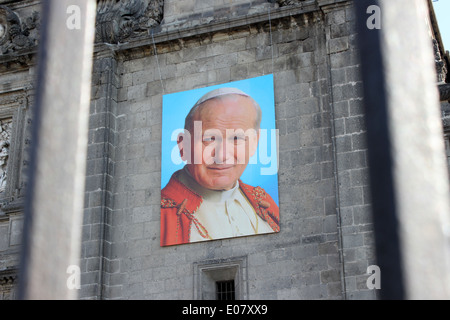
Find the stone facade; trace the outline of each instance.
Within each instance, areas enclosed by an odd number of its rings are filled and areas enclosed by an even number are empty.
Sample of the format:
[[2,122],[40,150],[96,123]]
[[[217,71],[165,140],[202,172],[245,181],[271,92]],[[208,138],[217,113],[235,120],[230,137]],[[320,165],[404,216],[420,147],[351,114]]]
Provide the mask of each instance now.
[[[198,299],[211,297],[201,289],[216,279],[234,277],[240,299],[377,299],[378,292],[367,288],[367,267],[375,263],[362,89],[352,0],[285,1],[263,0],[206,1],[184,0],[135,0],[131,1],[98,1],[98,10],[88,137],[88,148],[81,262],[80,299]],[[169,247],[159,247],[162,95],[273,73],[276,111],[276,125],[279,130],[279,185],[281,228],[280,233]],[[5,21],[5,31],[16,27],[17,33],[6,32],[1,40],[0,69],[0,120],[12,119],[11,142],[5,191],[1,193],[0,232],[0,298],[14,298],[20,248],[24,192],[26,186],[27,148],[32,141],[30,133],[37,40],[32,34],[39,26],[38,1],[0,1],[0,22]]]

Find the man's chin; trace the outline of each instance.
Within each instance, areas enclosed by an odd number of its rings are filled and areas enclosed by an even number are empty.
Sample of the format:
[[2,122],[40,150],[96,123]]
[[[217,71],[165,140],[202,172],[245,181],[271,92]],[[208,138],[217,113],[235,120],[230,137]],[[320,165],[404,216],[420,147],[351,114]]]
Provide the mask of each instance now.
[[218,179],[219,180],[215,180],[208,188],[209,189],[219,191],[229,190],[233,188],[236,184],[236,180],[232,181],[231,181],[228,179],[224,180]]

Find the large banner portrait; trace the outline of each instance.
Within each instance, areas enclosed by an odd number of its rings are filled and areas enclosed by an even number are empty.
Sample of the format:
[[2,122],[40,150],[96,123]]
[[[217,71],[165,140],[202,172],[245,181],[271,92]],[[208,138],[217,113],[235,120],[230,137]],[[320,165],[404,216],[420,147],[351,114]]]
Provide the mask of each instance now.
[[220,85],[163,95],[162,126],[161,200],[161,246],[175,245],[203,241],[280,232],[280,222],[278,188],[278,132],[275,127],[274,89],[273,74]]

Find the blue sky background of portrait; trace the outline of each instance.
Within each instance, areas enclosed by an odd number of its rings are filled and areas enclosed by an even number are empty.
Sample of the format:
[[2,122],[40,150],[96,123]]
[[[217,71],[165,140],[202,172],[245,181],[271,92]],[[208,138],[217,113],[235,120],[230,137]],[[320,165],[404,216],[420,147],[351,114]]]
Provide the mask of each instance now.
[[439,28],[446,52],[450,50],[450,21],[449,17],[450,11],[450,0],[439,0],[433,2],[433,6],[435,11],[436,18],[438,21]]
[[[276,129],[275,122],[274,92],[273,75],[266,75],[259,77],[253,78],[217,85],[185,91],[169,94],[163,96],[162,121],[162,142],[161,177],[161,189],[167,184],[172,174],[183,167],[184,163],[178,164],[174,164],[172,160],[172,151],[177,148],[176,139],[177,133],[183,129],[186,115],[201,96],[210,91],[222,87],[232,87],[237,88],[245,92],[254,98],[258,103],[262,110],[262,114],[261,129],[267,129],[268,144],[266,156],[271,157],[271,161],[275,161],[274,165],[277,166],[277,155],[271,155],[271,129]],[[263,167],[268,168],[270,164],[263,165],[259,162],[260,142],[256,154],[257,159],[256,164],[249,164],[241,177],[242,181],[253,186],[259,186],[266,190],[278,205],[278,174],[268,175],[261,175],[259,170]],[[179,159],[179,154],[177,151],[177,156]]]

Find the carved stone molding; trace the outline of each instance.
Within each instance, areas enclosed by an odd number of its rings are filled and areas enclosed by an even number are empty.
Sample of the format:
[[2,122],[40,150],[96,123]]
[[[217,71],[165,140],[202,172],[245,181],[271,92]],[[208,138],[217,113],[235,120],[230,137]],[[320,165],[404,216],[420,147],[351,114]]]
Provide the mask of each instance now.
[[4,119],[0,120],[0,193],[4,192],[6,187],[7,169],[7,164],[9,153],[10,144],[11,136],[12,122],[12,118],[7,118],[9,119]]
[[4,5],[0,5],[0,55],[10,54],[15,52],[15,51],[36,46],[38,39],[37,31],[39,28],[39,13],[35,11],[28,17],[22,19],[13,11]]
[[97,0],[97,6],[96,33],[96,43],[107,43],[116,44],[120,42],[125,42],[128,38],[141,35],[147,33],[149,29],[160,24],[163,17],[163,0]]
[[17,268],[8,268],[10,269],[0,270],[0,300],[14,300],[16,297],[17,282],[18,276],[18,272]]
[[0,286],[10,285],[15,283],[17,279],[18,270],[15,268],[9,268],[11,269],[0,270]]
[[0,217],[4,215],[9,215],[13,213],[23,211],[23,207],[27,188],[31,139],[31,111],[29,106],[32,102],[32,97],[27,90],[20,90],[13,92],[6,92],[0,95],[0,125],[1,129],[0,136],[0,175],[1,179],[0,206]]
[[442,57],[438,42],[436,39],[432,39],[433,43],[434,55],[436,68],[437,74],[438,79],[436,80],[439,82],[445,82],[446,75],[447,73],[447,69],[444,61]]
[[[148,30],[160,24],[163,18],[163,10],[164,0],[97,0],[96,38],[95,39],[96,43],[105,43],[116,44],[120,42],[125,42],[130,38],[139,36],[144,34],[148,34]],[[34,48],[38,43],[38,35],[40,24],[40,17],[38,12],[33,11],[30,16],[22,16],[5,5],[0,5],[0,55],[13,55],[20,50]]]
[[305,0],[274,0],[276,1],[271,0],[271,2],[275,2],[279,4],[280,7],[295,5],[297,5]]

